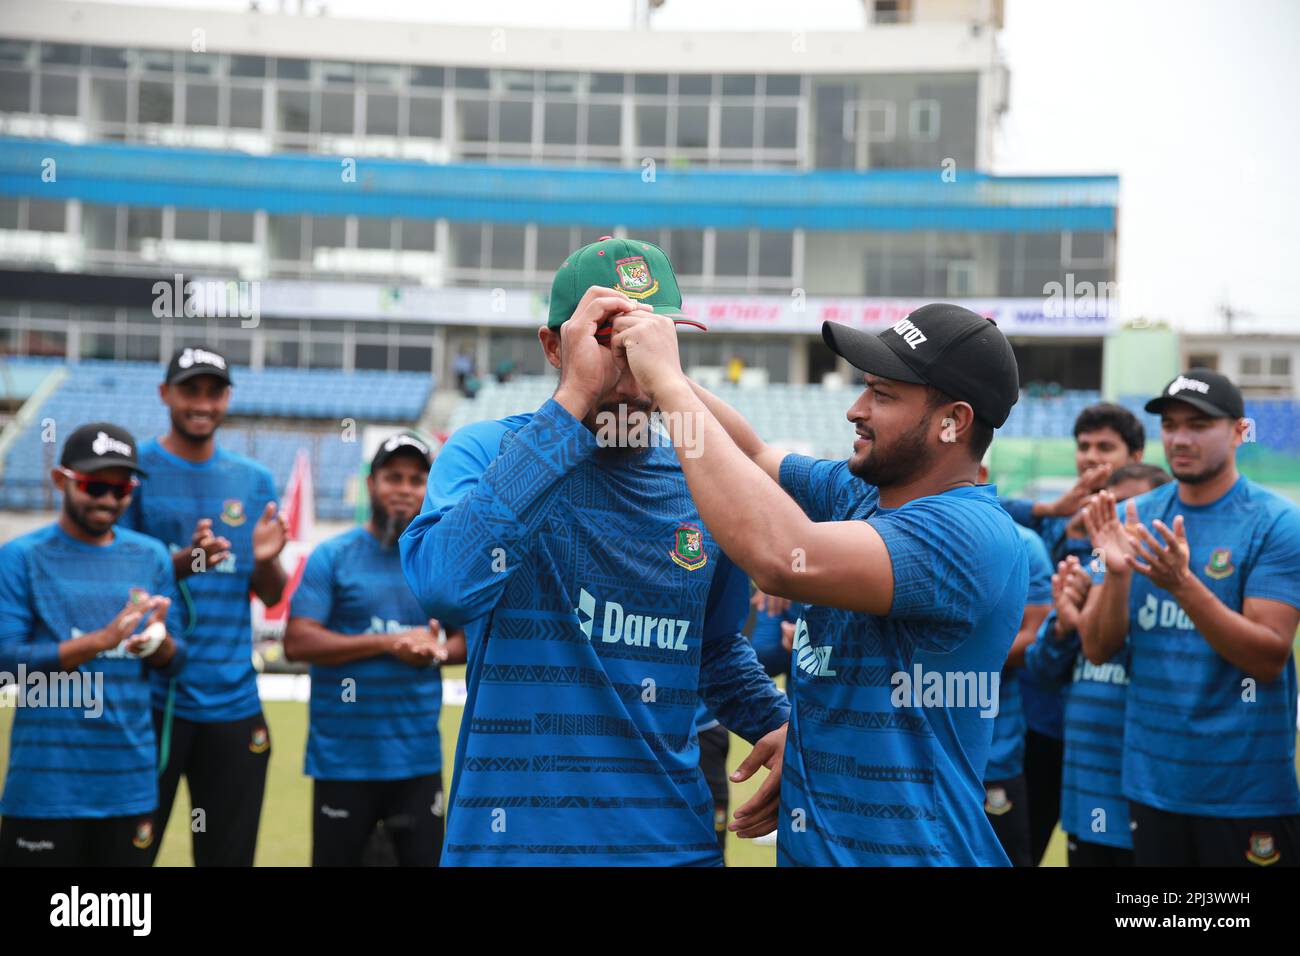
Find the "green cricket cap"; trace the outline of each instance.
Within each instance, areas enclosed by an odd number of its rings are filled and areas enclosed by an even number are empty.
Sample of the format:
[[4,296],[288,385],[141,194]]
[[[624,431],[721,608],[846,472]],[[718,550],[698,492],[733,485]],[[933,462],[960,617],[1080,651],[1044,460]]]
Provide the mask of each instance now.
[[592,285],[613,288],[634,300],[653,306],[654,313],[683,318],[681,294],[672,265],[664,251],[655,244],[636,239],[623,239],[606,236],[571,253],[557,272],[552,284],[547,328],[557,329],[572,316],[583,296]]

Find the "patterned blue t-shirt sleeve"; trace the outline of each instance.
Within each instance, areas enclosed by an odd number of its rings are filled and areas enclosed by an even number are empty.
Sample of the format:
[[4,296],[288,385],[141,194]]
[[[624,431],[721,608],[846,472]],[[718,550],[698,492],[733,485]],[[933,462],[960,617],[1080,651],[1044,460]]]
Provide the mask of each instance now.
[[499,424],[491,423],[496,429],[499,453],[472,433],[461,440],[458,431],[436,459],[429,480],[424,508],[399,539],[402,565],[409,587],[428,615],[449,626],[459,626],[483,616],[494,608],[548,510],[551,489],[577,462],[594,453],[597,443],[594,434],[551,398],[508,440]]
[[787,700],[764,670],[751,643],[742,633],[749,609],[749,579],[725,554],[720,553],[705,611],[700,666],[700,696],[707,707],[728,729],[752,743],[789,720],[790,708]]
[[873,515],[868,520],[885,542],[892,566],[894,586],[890,618],[923,622],[937,626],[927,631],[920,646],[928,650],[950,650],[962,645],[976,622],[996,604],[1014,571],[1014,561],[1024,561],[1024,549],[1009,523],[1002,528],[988,506],[970,505],[963,499],[936,495],[913,500],[898,509]]
[[1025,529],[1021,535],[1026,545],[1029,563],[1029,587],[1026,601],[1026,605],[1039,605],[1052,603],[1051,579],[1052,573],[1052,566],[1046,547],[1039,536]]
[[58,643],[49,642],[38,645],[32,641],[32,631],[35,623],[28,583],[25,548],[21,542],[13,542],[0,549],[0,670],[15,673],[21,663],[29,671],[53,672],[58,667]]
[[810,519],[816,522],[835,520],[837,505],[842,495],[856,487],[866,487],[849,472],[847,460],[825,460],[791,453],[783,459],[780,466],[780,483],[783,489],[794,498]]
[[1072,632],[1058,640],[1055,635],[1056,614],[1054,610],[1047,615],[1034,640],[1026,649],[1024,670],[1045,687],[1063,686],[1069,682],[1073,666],[1080,648],[1080,641],[1077,632]]
[[323,624],[329,621],[333,600],[333,549],[326,543],[322,543],[313,552],[308,560],[301,579],[291,601],[290,616],[308,618]]
[[1001,498],[1000,503],[1017,524],[1038,531],[1039,520],[1034,517],[1032,511],[1033,501],[1026,499]]
[[1256,561],[1248,570],[1243,595],[1247,598],[1260,598],[1278,601],[1300,609],[1300,509],[1288,506],[1282,509],[1277,519],[1269,529]]

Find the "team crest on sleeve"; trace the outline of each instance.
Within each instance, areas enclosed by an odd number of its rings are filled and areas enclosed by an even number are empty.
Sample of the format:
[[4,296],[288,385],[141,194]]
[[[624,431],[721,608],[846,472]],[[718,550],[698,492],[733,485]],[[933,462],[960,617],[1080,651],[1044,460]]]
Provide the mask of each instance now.
[[682,524],[675,530],[675,543],[670,555],[673,562],[685,569],[693,571],[702,567],[707,563],[708,557],[703,548],[703,538],[701,530],[697,526],[690,524]]
[[221,515],[221,520],[228,525],[235,526],[242,525],[246,519],[243,503],[240,499],[227,499],[223,504]]
[[616,288],[632,298],[643,299],[653,295],[659,288],[658,281],[653,278],[649,265],[643,256],[633,256],[618,260],[614,265],[619,278]]
[[1267,832],[1252,832],[1250,836],[1249,848],[1246,854],[1248,861],[1261,866],[1271,865],[1280,859],[1280,853],[1276,847],[1273,835]]
[[1227,548],[1215,548],[1211,554],[1204,569],[1205,573],[1210,577],[1216,580],[1222,580],[1234,573],[1235,568],[1231,561],[1231,550]]
[[151,820],[146,819],[141,821],[137,825],[135,834],[132,840],[132,845],[138,849],[146,849],[153,843],[153,826]]

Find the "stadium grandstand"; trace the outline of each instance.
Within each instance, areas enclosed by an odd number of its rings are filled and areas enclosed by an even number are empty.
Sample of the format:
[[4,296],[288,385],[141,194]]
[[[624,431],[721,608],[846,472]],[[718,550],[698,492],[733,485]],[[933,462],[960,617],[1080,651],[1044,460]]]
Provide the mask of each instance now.
[[534,406],[547,388],[535,330],[544,317],[550,277],[572,248],[605,234],[656,239],[675,261],[687,306],[711,331],[682,337],[683,361],[705,380],[727,387],[768,437],[825,454],[843,454],[845,432],[808,432],[806,425],[848,405],[849,368],[820,345],[824,318],[877,328],[936,298],[958,302],[996,319],[1015,346],[1026,393],[995,453],[995,476],[1012,490],[1046,490],[1070,474],[1068,428],[1078,408],[1102,395],[1131,403],[1182,364],[1205,364],[1235,376],[1256,402],[1263,478],[1297,486],[1294,405],[1300,338],[1242,340],[1121,324],[1115,291],[1119,185],[1116,176],[999,176],[992,173],[998,121],[1008,105],[1009,76],[997,50],[1001,3],[866,3],[868,24],[860,33],[746,36],[639,32],[642,70],[626,69],[622,33],[510,28],[508,39],[478,27],[313,19],[305,41],[302,15],[205,11],[199,23],[188,11],[52,0],[7,7],[0,49],[0,355],[0,406],[10,419],[0,443],[4,508],[49,508],[41,422],[84,418],[87,399],[108,397],[124,423],[147,434],[163,426],[154,392],[160,365],[177,345],[211,345],[239,365],[229,438],[285,479],[297,448],[308,450],[323,518],[353,515],[362,447],[330,440],[342,423],[414,424],[441,435],[465,422]]

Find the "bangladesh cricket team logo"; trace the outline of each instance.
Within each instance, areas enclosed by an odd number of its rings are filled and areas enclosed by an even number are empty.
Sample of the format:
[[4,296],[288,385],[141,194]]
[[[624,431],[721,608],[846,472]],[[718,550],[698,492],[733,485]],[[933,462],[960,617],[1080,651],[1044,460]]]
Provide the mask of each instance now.
[[259,727],[253,730],[250,740],[249,747],[250,752],[257,754],[263,753],[267,751],[270,745],[268,731],[263,727]]
[[1267,832],[1252,832],[1250,836],[1249,847],[1245,857],[1252,863],[1263,866],[1271,865],[1280,859],[1280,853],[1276,847],[1273,835]]
[[1227,548],[1215,548],[1212,553],[1204,569],[1205,573],[1210,577],[1216,580],[1221,580],[1231,575],[1236,570],[1231,561],[1231,550]]
[[634,299],[645,299],[657,292],[660,284],[653,278],[649,265],[643,256],[633,256],[615,261],[615,269],[620,281],[614,287]]
[[696,570],[704,566],[707,562],[708,558],[703,548],[703,540],[702,533],[698,526],[690,524],[682,524],[675,530],[675,544],[670,556],[674,563],[687,570]]
[[1013,807],[1005,789],[1000,787],[987,788],[985,807],[986,813],[997,816],[1002,815],[1010,811]]
[[137,587],[133,587],[129,589],[129,603],[136,604],[142,603],[147,600],[149,596],[149,592],[145,589]]
[[235,526],[241,525],[245,522],[246,518],[242,501],[238,499],[227,499],[223,504],[223,508],[221,514],[221,520],[228,525]]
[[153,828],[151,820],[143,820],[138,823],[132,843],[137,849],[146,849],[153,843]]

